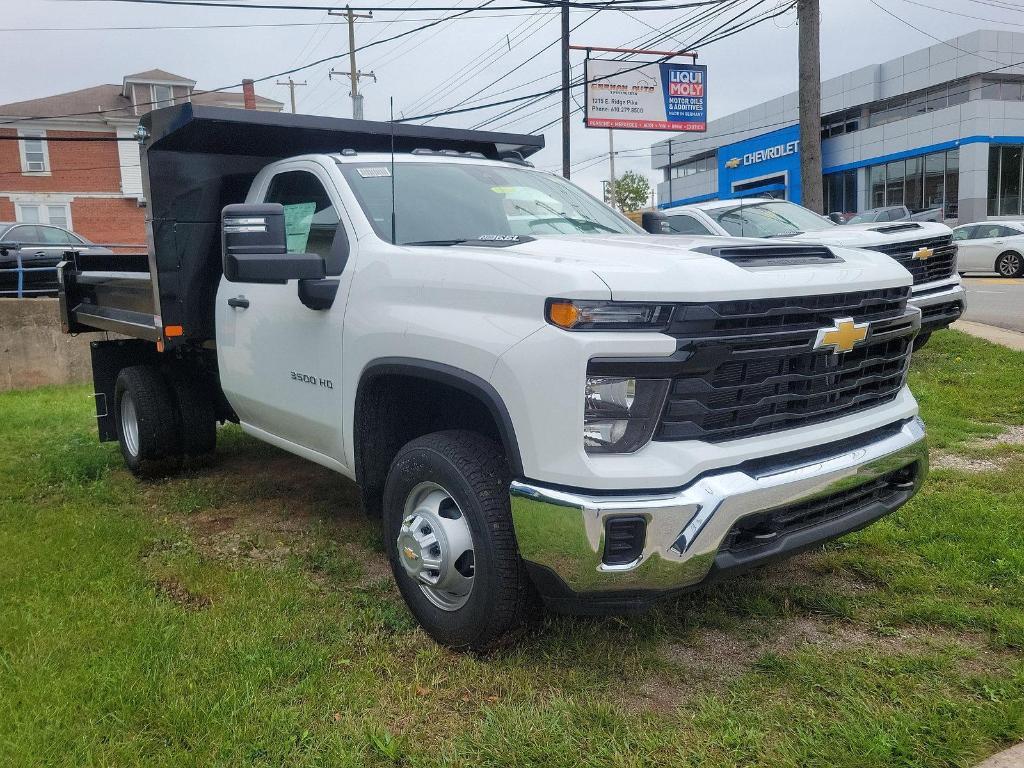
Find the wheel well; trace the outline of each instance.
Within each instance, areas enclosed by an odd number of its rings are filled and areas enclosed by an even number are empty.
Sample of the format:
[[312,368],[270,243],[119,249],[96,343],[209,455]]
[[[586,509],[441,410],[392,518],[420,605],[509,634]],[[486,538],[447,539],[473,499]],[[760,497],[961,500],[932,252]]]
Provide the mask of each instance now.
[[357,391],[353,434],[356,478],[360,486],[364,510],[373,517],[380,514],[384,486],[391,463],[402,446],[419,436],[449,429],[465,429],[488,437],[502,447],[513,474],[521,472],[518,447],[506,410],[494,390],[481,379],[464,372],[454,372],[434,366],[422,369],[406,364],[386,364],[364,374]]

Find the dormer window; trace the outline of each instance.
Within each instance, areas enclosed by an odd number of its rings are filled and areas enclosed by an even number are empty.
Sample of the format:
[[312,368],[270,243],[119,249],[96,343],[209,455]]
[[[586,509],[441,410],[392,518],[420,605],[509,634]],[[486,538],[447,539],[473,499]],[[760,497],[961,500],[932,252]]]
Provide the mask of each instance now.
[[160,84],[152,84],[152,108],[156,109],[173,105],[173,90],[170,85]]

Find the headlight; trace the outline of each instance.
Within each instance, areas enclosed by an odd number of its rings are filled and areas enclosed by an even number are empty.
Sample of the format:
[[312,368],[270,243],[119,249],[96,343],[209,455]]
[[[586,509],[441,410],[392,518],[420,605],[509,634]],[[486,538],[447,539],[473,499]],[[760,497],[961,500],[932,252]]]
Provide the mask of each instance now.
[[588,377],[586,381],[584,423],[584,446],[587,453],[630,453],[644,446],[653,436],[668,391],[669,379],[641,379],[621,377]]
[[668,325],[672,312],[672,305],[644,303],[604,301],[581,301],[557,299],[549,299],[546,308],[546,317],[549,322],[561,328],[569,330],[660,330]]

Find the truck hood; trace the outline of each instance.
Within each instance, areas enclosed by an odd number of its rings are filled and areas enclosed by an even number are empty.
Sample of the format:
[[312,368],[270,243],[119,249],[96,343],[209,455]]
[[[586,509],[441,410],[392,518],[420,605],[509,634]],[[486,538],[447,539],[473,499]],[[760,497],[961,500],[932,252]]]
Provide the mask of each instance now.
[[835,262],[789,265],[742,266],[699,249],[735,245],[743,246],[795,244],[795,240],[715,237],[693,237],[678,235],[637,235],[551,236],[500,248],[456,245],[460,250],[473,248],[483,260],[491,259],[542,262],[545,267],[588,270],[606,284],[615,300],[705,301],[800,295],[907,286],[911,283],[910,274],[896,262],[882,253],[841,248],[831,248],[839,258]]
[[951,234],[951,229],[943,224],[936,222],[875,222],[862,224],[842,225],[822,230],[794,235],[792,239],[807,243],[841,246],[853,248],[870,248],[876,245],[889,243],[908,242]]

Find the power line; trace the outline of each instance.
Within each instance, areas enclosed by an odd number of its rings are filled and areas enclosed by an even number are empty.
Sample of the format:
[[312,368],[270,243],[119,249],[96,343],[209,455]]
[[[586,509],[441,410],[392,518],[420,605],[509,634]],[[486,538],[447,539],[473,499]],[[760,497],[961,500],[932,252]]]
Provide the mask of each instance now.
[[997,20],[964,13],[948,9],[941,8],[912,0],[902,0],[910,4],[934,11],[942,12],[966,18],[992,23],[1003,24],[1015,26],[1024,26],[1024,23],[1021,23],[1009,21]]
[[467,62],[454,70],[440,82],[402,110],[402,113],[416,109],[436,96],[440,98],[442,93],[450,93],[452,89],[445,90],[446,86],[461,73],[482,65],[486,62],[506,44],[511,51],[512,42],[515,38],[517,47],[520,39],[538,20],[543,21],[545,17],[541,14],[533,13],[531,21],[518,24],[510,31],[475,55]]
[[[355,49],[359,51],[409,36],[449,20],[474,12],[477,8],[470,8],[449,16],[441,18],[413,29],[400,33],[388,38],[364,44]],[[115,107],[102,110],[46,116],[26,116],[0,122],[0,126],[27,121],[67,119],[66,118],[89,116],[125,111],[126,107]],[[263,82],[276,78],[293,74],[327,62],[348,56],[350,52],[346,52],[333,55],[296,67],[280,72],[253,79],[253,83]],[[193,95],[200,95],[222,92],[232,88],[241,87],[241,82],[209,90],[193,91]],[[134,107],[150,106],[159,102],[153,101],[135,103]]]
[[976,56],[994,63],[1002,63],[997,60],[983,55],[981,53],[968,51],[959,47],[928,32],[914,25],[905,19],[893,13],[878,3],[874,0],[868,0],[877,8],[896,20],[922,34],[946,46],[958,51]]
[[[93,0],[91,1],[129,3],[147,5],[188,6],[261,10],[311,11],[336,10],[338,6],[314,5],[255,4],[214,0]],[[653,11],[668,10],[719,4],[728,0],[693,0],[689,2],[654,6],[654,2],[664,2],[664,0],[627,0],[631,5],[618,7],[622,0],[604,0],[604,2],[582,2],[578,0],[567,0],[569,7],[575,9],[609,9],[616,5],[615,10]],[[450,12],[458,9],[452,6],[422,6],[395,7],[387,8],[379,6],[362,6],[351,9],[355,12],[365,12],[377,11],[396,12],[405,10]],[[512,5],[494,6],[492,10],[523,10],[531,6],[555,7],[545,0],[521,0],[531,5]]]
[[[552,41],[541,49],[527,58],[516,66],[506,71],[501,75],[473,93],[469,96],[456,103],[453,107],[454,108],[464,105],[472,99],[495,85],[525,66],[531,63],[540,55],[561,43],[561,36]],[[570,31],[574,31],[592,19],[600,12],[595,11],[574,26]],[[427,122],[435,118],[431,118]]]
[[[702,38],[689,44],[687,48],[705,46],[731,36],[762,22],[770,18],[774,18],[787,12],[794,6],[795,0],[783,8],[770,9],[756,16],[729,29],[725,28],[730,24],[738,20],[744,13],[748,13],[768,0],[759,0],[714,29]],[[615,76],[641,68],[650,64],[660,63],[672,57],[668,56],[655,61],[642,63],[633,68],[617,72]],[[555,120],[529,132],[535,133],[553,125]],[[609,75],[605,77],[592,79],[591,82],[607,79],[613,75]],[[570,86],[578,88],[582,81]],[[722,32],[716,38],[714,34],[718,32]],[[734,0],[732,7],[735,7],[737,0]],[[579,110],[574,110],[573,114],[577,114]],[[550,105],[543,109],[549,109]]]

